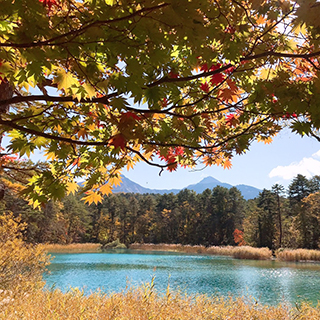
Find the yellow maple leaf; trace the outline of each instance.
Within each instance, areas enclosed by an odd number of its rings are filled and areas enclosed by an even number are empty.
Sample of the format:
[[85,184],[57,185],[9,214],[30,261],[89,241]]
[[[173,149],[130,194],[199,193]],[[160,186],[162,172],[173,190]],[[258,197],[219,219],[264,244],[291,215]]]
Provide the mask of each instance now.
[[79,186],[76,182],[72,181],[68,182],[67,183],[67,194],[71,194],[69,193],[76,194],[74,193],[78,190]]
[[263,79],[270,80],[276,76],[275,71],[271,68],[265,68],[261,70],[260,71],[260,77]]
[[91,190],[87,192],[86,191],[86,196],[85,196],[80,200],[84,200],[84,202],[89,204],[89,205],[93,203],[97,204],[98,203],[102,201],[102,196],[97,192],[95,192]]
[[119,176],[115,176],[109,179],[109,181],[110,185],[115,186],[120,186],[122,181],[120,174]]
[[97,126],[93,123],[88,125],[87,124],[87,129],[91,131],[95,131],[93,130],[97,129]]
[[143,154],[144,158],[148,160],[152,160],[154,151],[153,150],[151,151],[147,151]]
[[94,87],[93,87],[89,84],[87,83],[85,83],[82,85],[86,92],[87,92],[88,96],[90,99],[96,95],[96,91]]
[[107,183],[103,185],[99,188],[99,190],[103,195],[107,195],[112,193],[112,188],[110,184],[108,183]]
[[53,152],[48,152],[46,153],[45,154],[45,155],[48,161],[49,160],[54,160],[56,158],[56,154]]
[[59,90],[64,89],[64,90],[71,89],[72,85],[76,84],[77,85],[78,84],[78,80],[77,79],[72,73],[68,72],[62,68],[58,68],[56,72],[55,76],[53,79],[53,83],[56,83]]
[[61,126],[60,125],[56,125],[54,128],[55,131],[56,129],[58,133],[61,134],[62,130]]

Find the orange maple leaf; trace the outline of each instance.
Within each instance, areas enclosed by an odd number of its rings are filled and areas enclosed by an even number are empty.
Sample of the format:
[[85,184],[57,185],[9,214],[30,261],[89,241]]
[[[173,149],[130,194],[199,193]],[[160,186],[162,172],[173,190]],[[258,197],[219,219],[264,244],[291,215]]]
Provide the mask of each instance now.
[[230,169],[232,166],[232,164],[230,160],[226,159],[223,163],[223,168],[226,169]]

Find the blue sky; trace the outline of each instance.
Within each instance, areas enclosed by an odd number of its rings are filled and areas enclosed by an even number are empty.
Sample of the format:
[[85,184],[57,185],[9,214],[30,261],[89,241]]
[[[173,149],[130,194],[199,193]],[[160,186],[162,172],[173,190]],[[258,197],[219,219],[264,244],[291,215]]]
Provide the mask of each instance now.
[[246,154],[234,157],[232,161],[233,166],[229,170],[214,166],[198,171],[192,171],[189,169],[179,169],[175,172],[163,171],[159,177],[159,169],[140,163],[132,170],[123,172],[125,176],[145,187],[155,189],[168,189],[175,188],[179,189],[198,182],[207,176],[211,176],[222,182],[228,183],[232,185],[245,184],[253,186],[262,189],[264,188],[269,189],[276,183],[282,184],[285,188],[298,173],[302,174],[309,178],[317,174],[320,175],[320,144],[316,139],[307,137],[301,137],[286,130],[284,130],[276,136],[271,144],[267,145],[261,142],[253,144]]
[[[282,184],[286,188],[297,174],[302,174],[309,178],[317,174],[320,175],[320,144],[316,139],[307,137],[301,137],[292,133],[288,130],[284,130],[276,136],[271,144],[267,145],[255,142],[249,149],[246,154],[235,156],[232,161],[232,168],[228,170],[215,166],[204,168],[200,165],[198,170],[184,169],[180,168],[174,172],[170,172],[165,169],[159,177],[160,170],[143,163],[138,163],[134,168],[129,171],[124,170],[123,173],[129,179],[147,188],[156,189],[181,189],[191,184],[197,183],[206,177],[211,176],[220,181],[233,185],[244,184],[253,186],[260,189],[264,188],[269,189],[276,183]],[[35,156],[32,160],[38,160],[40,156]]]

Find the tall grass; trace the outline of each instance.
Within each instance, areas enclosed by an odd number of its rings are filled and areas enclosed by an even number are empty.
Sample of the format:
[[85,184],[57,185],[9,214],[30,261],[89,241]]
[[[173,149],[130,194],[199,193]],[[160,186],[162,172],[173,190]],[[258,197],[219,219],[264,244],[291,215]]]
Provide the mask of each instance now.
[[44,249],[48,252],[51,253],[82,253],[80,252],[86,253],[90,253],[101,252],[101,244],[93,243],[75,243],[73,244],[47,244],[43,245]]
[[188,253],[197,253],[201,254],[216,255],[231,256],[240,259],[247,259],[266,260],[272,258],[272,253],[270,249],[266,248],[255,248],[247,246],[241,246],[237,247],[231,246],[213,246],[209,247],[199,246],[195,246],[176,244],[141,244],[135,243],[131,244],[129,248],[135,250],[161,251],[168,251]]
[[285,261],[320,261],[320,251],[318,250],[298,249],[293,250],[289,249],[285,249],[281,250],[277,250],[276,253],[276,257],[278,260]]
[[[240,259],[267,260],[272,258],[272,253],[270,249],[266,248],[256,248],[248,246],[213,246],[207,247],[200,245],[190,246],[192,245],[170,244],[151,244],[153,243],[146,244],[134,243],[129,246],[129,249],[135,250],[152,251],[158,251],[179,252],[193,254],[203,254],[214,255],[229,256]],[[78,243],[74,244],[63,245],[59,244],[47,244],[43,245],[46,252],[53,253],[81,253],[79,252],[88,253],[101,252],[102,247],[101,244],[91,243]],[[276,259],[283,261],[320,261],[320,250],[294,249],[282,249],[276,251]]]
[[124,319],[133,320],[138,319],[145,320],[149,319],[166,320],[175,319],[186,320],[223,319],[240,320],[250,319],[263,320],[269,319],[278,320],[285,320],[320,319],[320,306],[314,307],[304,302],[298,307],[290,307],[284,304],[276,306],[266,306],[242,297],[238,298],[209,297],[204,295],[190,297],[179,293],[168,292],[164,295],[160,295],[149,285],[135,289],[130,289],[126,292],[107,295],[100,293],[94,293],[88,296],[84,295],[82,291],[74,290],[64,293],[58,290],[50,291],[35,290],[26,295],[16,296],[12,299],[4,302],[0,308],[0,319],[21,320],[44,320],[67,319],[72,320],[79,319],[83,320],[90,319]]
[[234,247],[233,253],[233,257],[240,259],[244,259],[261,260],[268,260],[272,258],[272,251],[268,248],[256,248],[248,246],[241,246],[239,247]]

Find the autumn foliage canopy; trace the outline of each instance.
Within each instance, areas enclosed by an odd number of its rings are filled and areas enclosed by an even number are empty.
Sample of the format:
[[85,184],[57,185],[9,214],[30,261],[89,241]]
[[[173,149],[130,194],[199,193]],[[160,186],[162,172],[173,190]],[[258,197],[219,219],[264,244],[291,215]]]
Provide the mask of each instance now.
[[[51,198],[59,198],[78,189],[77,178],[85,178],[86,202],[96,202],[112,191],[112,186],[119,183],[121,169],[132,167],[139,161],[171,171],[179,167],[193,167],[199,163],[230,168],[232,156],[246,152],[253,141],[271,142],[273,136],[285,126],[302,135],[316,136],[320,125],[319,103],[320,99],[319,64],[320,47],[319,34],[320,7],[316,1],[256,0],[187,1],[175,0],[162,1],[152,0],[139,1],[97,0],[72,1],[68,0],[5,0],[1,2],[0,23],[0,73],[2,83],[9,83],[14,93],[6,97],[0,94],[0,129],[2,135],[10,139],[4,154],[28,155],[38,149],[43,151],[48,161],[47,167],[35,172],[24,191],[35,205]],[[13,169],[1,166],[3,172]],[[17,161],[14,169],[20,169]],[[7,162],[0,159],[0,164]]]

